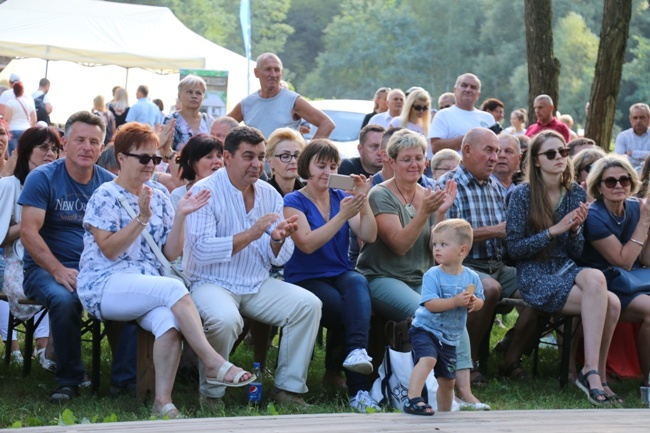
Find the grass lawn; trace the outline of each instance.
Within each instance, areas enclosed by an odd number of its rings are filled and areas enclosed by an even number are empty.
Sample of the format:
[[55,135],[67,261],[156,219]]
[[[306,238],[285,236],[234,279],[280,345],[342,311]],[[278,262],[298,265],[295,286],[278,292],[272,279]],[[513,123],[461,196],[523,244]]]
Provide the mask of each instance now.
[[[141,405],[133,398],[125,396],[114,399],[107,396],[109,384],[110,352],[106,343],[102,352],[102,391],[97,397],[88,390],[82,390],[82,395],[65,405],[51,404],[48,400],[49,393],[55,386],[54,377],[45,371],[34,360],[31,376],[25,380],[21,376],[21,367],[0,365],[0,427],[48,425],[62,423],[129,421],[150,419],[151,401]],[[554,409],[569,409],[592,408],[584,395],[575,385],[570,384],[564,389],[560,389],[558,380],[559,354],[555,348],[540,349],[540,362],[538,378],[522,382],[515,382],[496,378],[496,367],[499,361],[498,355],[491,355],[489,369],[489,382],[486,387],[474,389],[475,394],[483,401],[490,404],[493,410]],[[246,387],[231,389],[226,394],[224,409],[204,410],[200,407],[196,383],[184,382],[178,379],[174,391],[174,402],[181,412],[190,417],[212,417],[290,414],[301,413],[297,408],[273,406],[267,399],[272,383],[270,379],[264,379],[264,403],[259,407],[251,407],[246,404]],[[308,413],[324,413],[349,412],[347,397],[325,390],[321,385],[324,362],[324,349],[317,347],[311,366],[308,380],[309,392],[306,399],[313,405]],[[639,379],[620,381],[611,380],[612,387],[625,401],[624,408],[643,408],[639,396]],[[252,350],[244,343],[231,360],[244,368],[252,368]],[[492,335],[492,347],[501,337],[506,330],[495,326]],[[84,350],[86,366],[90,367],[90,347],[88,342]],[[524,368],[532,373],[532,359],[524,358]],[[515,316],[512,312],[505,320],[508,327],[514,323]],[[276,349],[270,349],[269,360],[275,359]]]

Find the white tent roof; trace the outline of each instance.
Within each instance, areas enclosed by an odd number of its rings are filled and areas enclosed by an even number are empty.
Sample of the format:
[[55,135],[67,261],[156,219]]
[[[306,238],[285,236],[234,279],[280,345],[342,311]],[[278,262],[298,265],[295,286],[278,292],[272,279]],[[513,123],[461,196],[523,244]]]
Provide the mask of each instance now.
[[182,68],[208,68],[208,57],[218,56],[233,62],[244,58],[215,44],[187,29],[168,8],[125,4],[91,0],[8,0],[0,6],[2,21],[0,28],[0,55],[19,57],[32,57],[50,60],[64,60],[81,63],[110,64],[126,67],[138,67],[172,72]]
[[[247,74],[254,66],[253,62],[248,63],[244,57],[217,45],[193,32],[183,25],[168,8],[125,4],[93,0],[8,0],[0,5],[0,56],[62,60],[83,64],[116,65],[128,68],[142,68],[161,73],[177,73],[180,68],[223,70],[228,71],[228,105],[232,106],[247,95]],[[251,83],[251,91],[259,86],[254,79]],[[22,76],[24,72],[14,67],[12,71]],[[28,90],[32,87],[31,83],[26,83]],[[108,85],[121,84],[117,82]]]

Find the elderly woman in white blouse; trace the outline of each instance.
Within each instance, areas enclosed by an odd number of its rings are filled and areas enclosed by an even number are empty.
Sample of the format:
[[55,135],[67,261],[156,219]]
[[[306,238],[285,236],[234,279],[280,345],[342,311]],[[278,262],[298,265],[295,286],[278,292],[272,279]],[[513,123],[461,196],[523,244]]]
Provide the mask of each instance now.
[[[115,136],[114,145],[120,172],[116,179],[99,187],[89,201],[84,219],[84,251],[81,257],[78,281],[78,294],[85,308],[100,319],[124,321],[136,320],[142,327],[155,335],[154,360],[156,379],[153,415],[177,418],[180,414],[172,402],[171,395],[181,353],[181,336],[193,348],[203,363],[208,382],[216,385],[241,386],[251,382],[255,377],[224,360],[210,345],[205,337],[198,312],[185,287],[179,280],[162,276],[162,265],[142,233],[148,232],[167,260],[174,260],[182,253],[185,216],[206,205],[211,194],[206,190],[193,196],[190,191],[180,199],[175,213],[170,201],[164,194],[145,185],[162,158],[156,153],[159,146],[158,137],[148,125],[130,123],[124,125]],[[132,217],[127,207],[138,215]]]

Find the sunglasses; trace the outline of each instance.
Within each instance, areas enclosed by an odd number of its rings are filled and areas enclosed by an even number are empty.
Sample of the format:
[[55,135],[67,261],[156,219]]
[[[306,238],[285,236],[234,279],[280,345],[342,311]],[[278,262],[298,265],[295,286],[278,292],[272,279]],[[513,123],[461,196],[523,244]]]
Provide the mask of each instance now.
[[604,179],[600,182],[604,183],[607,188],[612,189],[616,187],[617,183],[619,183],[623,188],[627,187],[631,185],[631,177],[627,176],[623,176],[619,178],[609,177]]
[[143,165],[147,165],[149,162],[153,160],[153,164],[155,165],[159,165],[162,161],[162,156],[152,156],[148,154],[136,154],[125,152],[123,152],[123,154],[129,157],[139,158],[138,159],[139,163]]
[[586,173],[590,173],[591,169],[592,169],[593,163],[591,163],[581,168],[580,172],[581,171],[585,171]]
[[559,153],[562,158],[564,158],[568,156],[570,151],[569,148],[561,148],[557,150],[552,149],[541,153],[539,153],[535,156],[545,155],[548,160],[552,160],[555,159],[557,154]]
[[417,105],[413,105],[412,108],[417,111],[425,111],[429,109],[429,106],[425,105],[426,106]]

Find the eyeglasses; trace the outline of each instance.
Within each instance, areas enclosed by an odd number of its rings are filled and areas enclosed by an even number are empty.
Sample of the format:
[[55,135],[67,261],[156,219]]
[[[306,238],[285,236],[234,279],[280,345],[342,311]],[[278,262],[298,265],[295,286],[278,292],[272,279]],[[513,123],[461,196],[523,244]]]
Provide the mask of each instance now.
[[444,105],[439,107],[440,110],[445,109],[451,107],[451,105]]
[[569,154],[570,151],[569,148],[561,148],[557,150],[552,149],[541,153],[539,153],[535,156],[545,155],[548,160],[551,160],[555,159],[557,154],[559,153],[562,158],[566,158]]
[[159,165],[162,161],[162,157],[160,156],[153,156],[148,154],[142,153],[144,154],[136,154],[125,152],[121,152],[125,155],[131,157],[138,158],[139,163],[143,165],[148,165],[149,162],[153,160],[153,164],[155,165]]
[[297,160],[298,156],[299,158],[299,153],[290,154],[288,153],[284,153],[282,154],[278,154],[274,155],[274,157],[279,158],[281,162],[286,163],[292,162],[290,161],[295,158]]
[[425,111],[429,109],[429,106],[425,105],[424,106],[418,105],[413,105],[412,108],[417,111]]
[[422,157],[417,157],[415,158],[406,158],[397,160],[397,161],[406,165],[410,165],[414,162],[418,163],[419,164],[424,162],[426,158]]
[[51,151],[56,154],[60,153],[60,149],[57,145],[48,143],[44,143],[36,147],[38,147],[41,150],[46,153],[50,151]]
[[591,169],[592,169],[593,163],[589,163],[591,164],[588,164],[582,168],[581,169],[580,171],[585,171],[586,173],[590,173]]
[[617,183],[619,183],[623,188],[627,187],[631,185],[631,177],[627,176],[623,176],[619,178],[609,177],[604,179],[600,182],[604,183],[607,188],[612,189],[616,187]]

